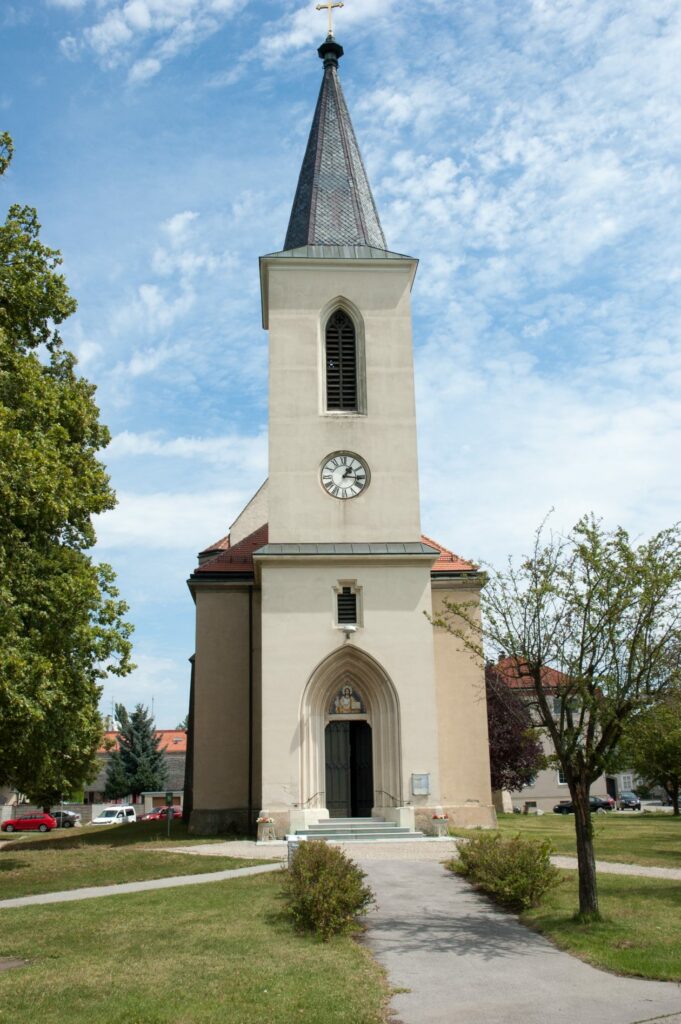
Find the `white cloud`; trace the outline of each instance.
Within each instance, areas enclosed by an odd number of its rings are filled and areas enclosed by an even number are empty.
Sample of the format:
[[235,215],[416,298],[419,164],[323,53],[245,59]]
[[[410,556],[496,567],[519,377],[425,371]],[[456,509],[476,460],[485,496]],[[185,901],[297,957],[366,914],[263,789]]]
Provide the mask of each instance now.
[[165,440],[159,432],[136,433],[125,431],[116,435],[107,449],[107,459],[134,456],[151,456],[163,458],[199,460],[229,470],[233,468],[256,475],[265,475],[267,470],[267,439],[264,433],[253,436],[248,436],[233,434],[210,438],[190,437],[178,437]]
[[154,77],[161,71],[162,67],[161,61],[156,58],[152,57],[142,59],[135,62],[130,69],[128,76],[128,81],[132,84],[138,84],[148,80]]
[[[112,705],[121,703],[131,710],[138,702],[146,705],[151,712],[153,704],[158,728],[174,728],[187,712],[190,674],[189,664],[170,657],[151,654],[135,649],[133,659],[137,668],[126,677],[110,677],[104,684],[100,705],[102,715],[112,715]],[[175,718],[168,720],[169,705],[176,708]]]
[[47,6],[50,7],[56,7],[68,10],[79,10],[85,7],[88,1],[89,0],[46,0]]
[[60,40],[59,46],[63,56],[72,61],[77,60],[80,54],[80,47],[76,38],[70,34]]
[[[137,85],[149,80],[159,73],[165,63],[180,54],[193,48],[203,40],[221,29],[224,24],[247,4],[249,0],[107,0],[92,7],[94,19],[83,30],[78,38],[71,36],[62,41],[62,50],[70,55],[76,52],[81,46],[91,50],[106,69],[129,64],[128,80],[130,84]],[[51,0],[62,6],[76,8],[84,7],[82,0]]]
[[98,517],[95,526],[97,531],[99,552],[140,548],[146,551],[169,550],[179,552],[186,562],[187,552],[197,552],[225,534],[229,526],[256,490],[257,482],[250,491],[238,487],[200,492],[158,492],[147,495],[119,492],[117,508]]

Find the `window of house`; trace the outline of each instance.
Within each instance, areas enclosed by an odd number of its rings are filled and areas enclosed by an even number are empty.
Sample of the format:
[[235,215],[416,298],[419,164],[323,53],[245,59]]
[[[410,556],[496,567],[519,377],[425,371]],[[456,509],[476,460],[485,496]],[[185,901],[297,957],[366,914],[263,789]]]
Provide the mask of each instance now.
[[621,774],[621,790],[626,792],[633,790],[633,774]]
[[560,785],[567,785],[567,780],[566,780],[564,772],[562,768],[559,768],[557,773],[558,783]]
[[349,315],[339,308],[330,317],[326,326],[325,350],[326,392],[326,409],[332,411],[358,411],[358,374],[357,343],[355,327]]

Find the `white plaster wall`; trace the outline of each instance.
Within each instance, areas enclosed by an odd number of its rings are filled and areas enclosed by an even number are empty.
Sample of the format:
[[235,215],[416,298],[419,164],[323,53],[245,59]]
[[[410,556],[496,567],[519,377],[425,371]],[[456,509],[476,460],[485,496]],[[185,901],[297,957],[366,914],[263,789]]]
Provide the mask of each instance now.
[[[418,476],[410,301],[414,264],[411,260],[364,263],[357,261],[275,259],[266,264],[266,297],[270,334],[269,504],[270,542],[418,541],[420,534]],[[325,413],[323,408],[322,315],[340,296],[361,312],[366,360],[367,414]],[[347,501],[331,498],[321,489],[319,467],[327,455],[340,449],[360,454],[369,464],[372,482],[363,494]]]
[[268,521],[268,487],[266,480],[230,527],[230,541],[232,548]]
[[[430,609],[430,565],[320,564],[268,562],[262,565],[262,738],[263,806],[273,809],[289,807],[301,801],[300,782],[301,757],[300,742],[301,698],[309,678],[322,661],[346,643],[343,632],[334,626],[334,587],[339,579],[355,579],[363,589],[364,626],[353,635],[351,643],[374,658],[388,674],[397,691],[400,705],[403,799],[429,806],[439,802],[438,749],[432,628],[423,612]],[[415,798],[410,795],[411,772],[431,772],[431,797]]]

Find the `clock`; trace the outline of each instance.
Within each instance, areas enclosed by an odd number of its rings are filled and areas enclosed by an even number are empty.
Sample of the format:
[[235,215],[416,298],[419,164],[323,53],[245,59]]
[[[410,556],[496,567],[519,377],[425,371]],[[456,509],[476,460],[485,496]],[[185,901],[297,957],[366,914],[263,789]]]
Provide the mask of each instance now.
[[349,452],[336,452],[326,457],[321,467],[321,483],[326,492],[333,497],[340,499],[347,499],[355,497],[362,493],[369,484],[370,474],[367,464],[357,455]]

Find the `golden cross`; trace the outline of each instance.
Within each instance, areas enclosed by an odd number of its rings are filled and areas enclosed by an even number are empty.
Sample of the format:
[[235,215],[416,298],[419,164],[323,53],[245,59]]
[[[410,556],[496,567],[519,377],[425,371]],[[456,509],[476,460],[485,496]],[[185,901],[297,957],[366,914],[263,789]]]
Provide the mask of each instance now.
[[329,0],[325,3],[318,3],[315,8],[319,11],[326,9],[328,9],[328,21],[329,19],[328,35],[333,37],[333,29],[332,12],[334,8],[340,8],[344,7],[344,3],[340,0],[337,2],[332,2]]

